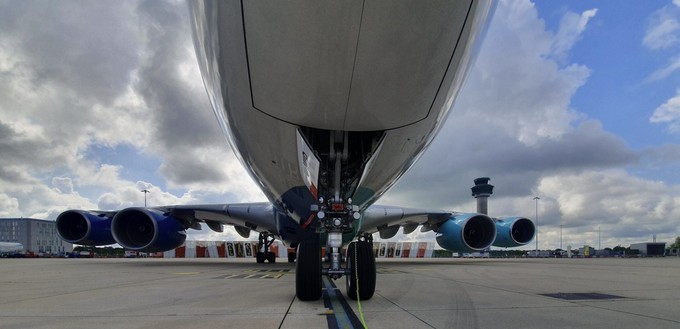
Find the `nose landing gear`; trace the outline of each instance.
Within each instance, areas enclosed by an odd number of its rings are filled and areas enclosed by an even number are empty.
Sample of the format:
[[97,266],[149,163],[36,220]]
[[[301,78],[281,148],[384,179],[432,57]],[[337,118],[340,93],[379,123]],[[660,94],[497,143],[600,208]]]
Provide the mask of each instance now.
[[[320,299],[322,284],[321,276],[325,275],[334,280],[346,275],[347,295],[352,299],[366,300],[371,298],[375,292],[376,275],[375,258],[372,245],[372,238],[371,234],[366,234],[348,246],[346,257],[343,253],[342,234],[352,232],[354,221],[361,218],[357,207],[352,206],[351,202],[346,204],[331,203],[327,206],[322,203],[314,209],[320,224],[314,239],[300,243],[297,250],[296,277],[296,291],[298,299],[310,301]],[[322,266],[321,249],[319,239],[320,233],[325,233],[327,237],[326,253],[329,263],[328,269]]]

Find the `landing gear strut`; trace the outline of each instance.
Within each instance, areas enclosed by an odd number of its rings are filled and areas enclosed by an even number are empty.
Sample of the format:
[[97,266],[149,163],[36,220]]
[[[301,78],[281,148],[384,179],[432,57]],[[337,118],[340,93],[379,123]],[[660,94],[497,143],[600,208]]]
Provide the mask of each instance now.
[[[318,180],[323,182],[316,191],[321,192],[317,204],[312,204],[310,210],[316,217],[314,238],[300,243],[297,250],[296,279],[296,287],[297,297],[302,300],[315,300],[321,297],[321,275],[325,275],[334,280],[344,276],[348,276],[348,295],[352,298],[369,299],[374,295],[376,274],[375,261],[369,235],[364,236],[364,240],[350,244],[348,257],[343,257],[343,235],[356,233],[356,224],[361,218],[360,208],[347,196],[353,195],[352,189],[356,188],[353,178],[359,179],[361,170],[355,168],[358,161],[365,164],[366,154],[349,153],[349,141],[356,142],[354,138],[350,139],[348,131],[331,131],[329,135],[329,144],[328,153],[320,160],[316,158],[317,173],[320,166],[324,168]],[[323,233],[327,237],[325,257],[329,264],[327,268],[322,267],[319,238]],[[306,164],[306,155],[302,151],[302,162]],[[312,184],[307,185],[312,190]]]
[[270,235],[266,232],[259,233],[257,248],[256,259],[257,263],[264,263],[266,259],[270,263],[275,263],[276,259],[275,253],[271,252],[270,248],[275,239]]

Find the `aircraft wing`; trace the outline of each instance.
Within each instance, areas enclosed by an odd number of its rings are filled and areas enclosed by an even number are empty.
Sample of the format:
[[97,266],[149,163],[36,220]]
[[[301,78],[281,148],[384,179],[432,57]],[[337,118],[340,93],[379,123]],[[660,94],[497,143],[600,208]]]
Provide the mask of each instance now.
[[223,204],[191,205],[182,205],[158,207],[155,208],[169,214],[178,219],[184,221],[187,227],[196,228],[200,228],[197,223],[204,222],[214,231],[219,232],[223,232],[223,225],[233,225],[236,231],[244,238],[248,238],[251,230],[259,232],[268,232],[274,235],[277,235],[276,225],[274,211],[272,205],[266,201],[259,203]]
[[186,237],[185,230],[191,228],[201,230],[201,221],[217,232],[223,232],[223,225],[233,225],[238,234],[247,239],[251,231],[266,232],[278,237],[275,212],[270,203],[244,203],[237,204],[177,205],[146,208],[131,207],[116,211],[67,210],[59,215],[56,220],[57,230],[61,238],[69,243],[91,245],[108,245],[117,243],[130,250],[150,252],[170,250],[182,244]]
[[[247,239],[252,231],[267,233],[273,237],[280,237],[275,208],[268,202],[257,203],[189,205],[164,206],[148,208],[130,207],[116,212],[72,210],[65,211],[57,217],[56,224],[58,233],[65,241],[76,244],[97,245],[107,245],[117,243],[131,250],[150,252],[170,250],[182,244],[186,237],[185,230],[189,228],[201,229],[200,223],[206,223],[213,231],[223,232],[223,225],[232,225],[239,235]],[[422,226],[421,232],[433,231],[437,232],[437,241],[443,247],[450,250],[483,250],[493,243],[495,246],[508,247],[523,245],[534,237],[535,227],[531,221],[522,217],[499,218],[493,219],[483,214],[475,213],[468,213],[378,205],[373,205],[364,211],[358,234],[378,232],[382,240],[394,237],[402,226],[404,235],[412,233],[418,226]]]
[[493,218],[481,213],[468,213],[376,205],[372,205],[364,213],[363,221],[359,233],[373,233],[378,232],[382,239],[388,239],[394,237],[398,232],[399,228],[403,226],[403,234],[411,234],[418,226],[422,225],[421,232],[433,231],[437,232],[437,241],[440,246],[449,250],[482,250],[492,245],[499,247],[514,247],[524,245],[533,239],[536,229],[532,221],[523,217],[505,217]]
[[422,209],[380,205],[371,205],[364,213],[364,218],[360,232],[365,233],[372,233],[379,232],[381,239],[388,239],[396,235],[400,227],[404,227],[404,234],[412,233],[418,226],[422,225],[421,231],[426,232],[435,228],[440,224],[455,215],[456,213],[450,211]]

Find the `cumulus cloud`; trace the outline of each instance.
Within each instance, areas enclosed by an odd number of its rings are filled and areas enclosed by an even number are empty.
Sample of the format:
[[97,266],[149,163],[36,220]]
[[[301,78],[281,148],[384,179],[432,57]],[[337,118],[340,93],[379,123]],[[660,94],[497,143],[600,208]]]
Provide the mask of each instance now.
[[[601,125],[594,120],[585,120],[582,115],[570,108],[570,101],[577,89],[585,83],[589,73],[588,67],[574,64],[563,65],[551,55],[555,43],[559,38],[572,40],[560,43],[565,47],[578,40],[578,32],[584,31],[584,25],[594,13],[579,15],[567,13],[567,17],[587,17],[573,24],[563,23],[562,30],[570,30],[559,37],[547,30],[531,2],[500,2],[471,74],[444,127],[422,159],[388,196],[387,200],[407,203],[417,207],[425,205],[451,207],[470,199],[468,187],[477,176],[490,176],[511,195],[524,195],[530,192],[542,172],[619,165],[636,161],[636,157],[619,138],[602,130]],[[570,50],[563,47],[562,52]]]
[[53,177],[52,180],[52,186],[60,192],[66,194],[70,194],[74,193],[73,184],[72,180],[68,177]]
[[100,195],[97,201],[97,208],[101,210],[113,210],[122,209],[124,204],[120,198],[117,194],[109,193],[105,193]]
[[680,144],[665,144],[658,146],[650,147],[642,150],[641,155],[642,160],[648,163],[652,168],[671,163],[680,163]]
[[[590,73],[586,66],[575,64],[563,65],[552,56],[556,38],[553,33],[547,31],[534,6],[528,2],[501,2],[499,5],[467,84],[451,114],[450,122],[463,115],[471,115],[476,117],[479,125],[496,129],[501,129],[524,144],[531,145],[545,138],[558,138],[571,129],[571,123],[580,116],[569,108],[570,100],[576,90],[584,84]],[[570,30],[563,39],[578,40],[578,35],[564,26],[562,30]],[[572,43],[564,41],[562,47]]]
[[[0,216],[52,218],[65,209],[114,209],[143,205],[145,188],[148,205],[262,201],[264,197],[228,147],[210,108],[194,57],[185,3],[170,1],[121,2],[117,1],[40,3],[25,1],[0,4],[0,184]],[[501,1],[481,52],[466,87],[437,139],[409,174],[380,202],[407,206],[474,211],[474,202],[468,189],[476,176],[491,176],[497,191],[488,204],[492,215],[516,214],[531,217],[534,210],[533,195],[540,195],[539,214],[545,226],[540,233],[553,238],[556,225],[563,225],[579,242],[591,239],[593,222],[606,226],[618,235],[638,239],[651,232],[663,229],[680,234],[666,219],[675,217],[677,187],[638,178],[622,170],[645,161],[675,158],[672,146],[633,152],[621,138],[604,130],[601,124],[570,107],[572,96],[586,83],[591,71],[585,65],[569,62],[569,54],[587,30],[597,11],[565,12],[556,31],[549,31],[529,1]],[[91,149],[115,150],[122,145],[145,157],[153,157],[159,163],[144,176],[137,177],[128,170],[141,160],[133,155],[113,161],[91,157]],[[660,14],[658,21],[650,20],[645,46],[658,51],[676,44],[676,28]],[[673,100],[656,110],[652,121],[673,126],[677,120]],[[239,238],[232,230],[221,236],[205,228],[191,237],[202,239]],[[403,239],[432,239],[432,234],[416,232]],[[659,77],[678,69],[671,65]],[[650,226],[639,226],[639,220],[649,221]]]
[[680,217],[678,205],[680,201],[678,188],[659,181],[646,180],[633,176],[621,169],[586,171],[576,174],[560,174],[543,177],[538,185],[537,194],[544,196],[541,203],[546,202],[552,206],[552,212],[545,211],[542,216],[548,223],[577,228],[603,226],[610,232],[614,231],[621,241],[639,241],[651,238],[653,234],[677,233],[677,227],[672,219]]
[[[0,12],[0,104],[0,159],[0,191],[16,200],[10,212],[15,215],[54,218],[58,212],[69,207],[110,209],[143,203],[143,196],[129,170],[138,160],[133,157],[116,159],[115,164],[89,156],[90,149],[115,149],[121,145],[131,146],[137,154],[160,159],[155,173],[166,181],[145,186],[154,193],[148,195],[150,204],[172,204],[194,202],[228,202],[262,200],[263,196],[232,154],[210,109],[193,53],[186,5],[181,2],[146,1],[121,3],[113,0],[94,3],[65,2],[60,4],[27,2],[3,3]],[[173,193],[162,189],[159,184],[173,189]]]
[[103,1],[84,5],[77,2],[51,3],[18,2],[6,3],[0,15],[3,41],[14,49],[14,57],[22,59],[16,63],[29,69],[34,72],[32,83],[40,87],[58,86],[90,101],[107,103],[114,99],[129,84],[130,72],[137,64],[139,54],[132,45],[139,43],[135,22],[134,3],[130,2],[124,4],[113,1]]
[[[622,138],[604,130],[601,123],[571,108],[570,102],[577,90],[586,83],[590,70],[583,65],[565,62],[571,49],[578,41],[596,11],[592,10],[579,14],[566,12],[557,33],[548,32],[529,2],[501,1],[498,7],[479,56],[466,85],[441,132],[413,169],[380,201],[384,203],[475,212],[475,202],[469,193],[475,177],[490,176],[496,191],[489,201],[490,216],[517,215],[535,218],[533,196],[541,196],[538,210],[541,226],[541,247],[559,248],[559,226],[563,225],[565,235],[574,246],[597,242],[597,225],[601,226],[609,235],[602,241],[611,245],[644,240],[654,232],[671,236],[680,233],[670,219],[677,216],[672,206],[676,203],[677,187],[636,177],[623,169],[680,159],[673,145],[649,148],[641,151],[631,149]],[[657,110],[656,120],[670,120],[672,111]]]
[[15,197],[11,197],[4,193],[0,193],[0,217],[6,217],[15,216],[18,209],[18,201]]

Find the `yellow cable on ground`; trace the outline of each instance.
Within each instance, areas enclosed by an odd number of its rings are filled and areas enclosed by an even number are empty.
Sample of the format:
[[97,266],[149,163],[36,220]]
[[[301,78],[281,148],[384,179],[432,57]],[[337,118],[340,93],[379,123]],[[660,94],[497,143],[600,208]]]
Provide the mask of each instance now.
[[368,329],[367,325],[366,325],[360,301],[359,288],[358,266],[358,246],[359,242],[358,240],[355,244],[355,249],[354,253],[355,261],[354,267],[355,271],[356,287],[356,292],[357,302],[360,318],[361,323],[365,329]]

